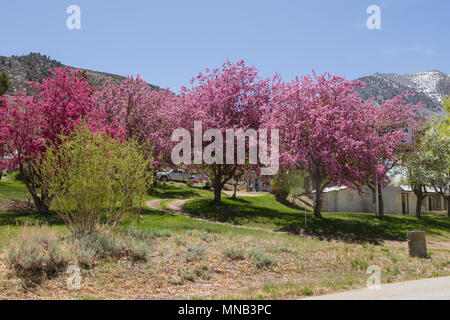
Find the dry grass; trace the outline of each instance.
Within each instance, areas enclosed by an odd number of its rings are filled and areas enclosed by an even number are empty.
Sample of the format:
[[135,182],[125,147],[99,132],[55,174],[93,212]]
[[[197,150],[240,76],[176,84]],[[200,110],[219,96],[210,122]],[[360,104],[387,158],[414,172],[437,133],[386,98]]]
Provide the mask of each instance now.
[[19,199],[15,199],[1,198],[0,196],[0,211],[24,212],[30,212],[35,210],[34,204],[32,202],[24,200]]
[[[364,287],[367,278],[366,269],[368,265],[378,265],[382,271],[382,283],[437,276],[450,275],[450,251],[442,250],[432,250],[430,259],[409,258],[406,248],[387,248],[380,246],[341,243],[306,239],[296,236],[279,234],[267,236],[264,232],[246,235],[229,233],[219,233],[207,238],[203,232],[180,232],[171,236],[152,240],[150,259],[148,263],[134,263],[124,258],[117,261],[102,261],[92,270],[82,270],[82,288],[78,290],[68,290],[66,282],[69,275],[64,273],[33,288],[26,288],[23,281],[6,263],[6,249],[0,254],[0,299],[153,299],[198,298],[270,299],[293,298],[314,294],[323,294],[350,288]],[[251,250],[259,250],[275,259],[275,264],[264,267],[258,267],[250,255]],[[224,248],[243,248],[245,258],[232,260],[225,255]],[[188,248],[202,246],[205,250],[192,259],[187,259]]]

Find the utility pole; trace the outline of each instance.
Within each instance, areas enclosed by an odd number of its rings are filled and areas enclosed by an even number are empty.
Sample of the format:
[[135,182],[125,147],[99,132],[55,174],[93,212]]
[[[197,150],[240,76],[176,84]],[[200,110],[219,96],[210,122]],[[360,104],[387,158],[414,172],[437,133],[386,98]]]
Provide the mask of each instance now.
[[376,178],[375,184],[375,188],[376,212],[376,217],[379,218],[380,218],[379,198],[379,191],[378,178],[376,173],[375,180]]
[[377,218],[381,218],[380,215],[379,196],[379,187],[378,174],[377,169],[375,169],[375,173],[374,177],[375,181],[374,180],[375,190],[375,196],[376,212],[376,216]]

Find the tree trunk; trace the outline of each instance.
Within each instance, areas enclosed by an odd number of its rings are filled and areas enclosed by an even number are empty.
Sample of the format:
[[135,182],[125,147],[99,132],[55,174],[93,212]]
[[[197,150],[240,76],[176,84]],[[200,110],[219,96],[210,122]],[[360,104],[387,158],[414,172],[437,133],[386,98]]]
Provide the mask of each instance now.
[[444,198],[447,202],[447,212],[449,218],[450,216],[450,197],[446,198]]
[[[48,213],[50,205],[50,199],[47,192],[44,188],[41,188],[41,196],[40,196],[36,193],[35,182],[33,181],[29,181],[26,175],[23,165],[19,165],[19,170],[23,178],[24,183],[32,197],[37,211],[41,214],[45,214]],[[33,180],[33,178],[30,179]]]
[[234,199],[236,199],[237,189],[238,184],[238,180],[236,180],[234,184],[234,193],[233,191],[232,199],[236,200]]
[[221,200],[221,195],[223,187],[223,185],[219,183],[215,183],[213,187],[214,187],[214,203],[216,204],[220,204]]
[[[384,217],[384,204],[383,200],[382,189],[381,185],[378,185],[378,191],[379,209],[379,216],[376,216],[376,218],[383,219]],[[374,195],[374,200],[375,198],[375,193],[376,195],[375,188],[376,188],[375,184],[367,183],[367,185],[372,191]]]
[[421,216],[421,209],[423,198],[423,196],[422,195],[418,195],[416,194],[417,199],[416,206],[416,216],[419,217]]
[[43,201],[38,197],[35,197],[33,196],[34,203],[36,208],[38,212],[38,213],[43,214],[47,214],[49,211],[49,206]]
[[382,192],[382,187],[379,183],[378,187],[379,191],[378,193],[379,197],[379,218],[382,219],[384,218],[384,204]]
[[421,209],[423,201],[425,198],[424,191],[424,187],[422,186],[414,188],[412,190],[415,195],[417,199],[416,206],[416,216],[419,217],[421,216]]
[[313,213],[315,217],[320,218],[321,218],[322,200],[323,202],[322,195],[323,187],[322,185],[323,179],[320,174],[320,173],[317,168],[315,171],[311,172],[312,173],[311,175],[313,179],[314,183],[315,193],[314,206]]
[[322,192],[316,189],[316,192],[314,204],[314,208],[313,213],[315,217],[320,218],[321,218],[321,212],[323,200],[322,197]]

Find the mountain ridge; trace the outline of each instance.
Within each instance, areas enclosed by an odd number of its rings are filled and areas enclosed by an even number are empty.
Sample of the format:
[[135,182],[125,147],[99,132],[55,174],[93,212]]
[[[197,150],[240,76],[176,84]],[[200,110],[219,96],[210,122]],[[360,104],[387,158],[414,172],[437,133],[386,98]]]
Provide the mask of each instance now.
[[[450,74],[446,74],[438,70],[431,70],[427,71],[406,74],[386,73],[376,73],[372,75],[361,77],[357,79],[365,83],[365,88],[356,89],[363,99],[367,99],[374,98],[374,103],[380,105],[386,100],[391,99],[407,90],[415,95],[407,97],[407,102],[415,104],[421,103],[425,106],[418,111],[426,117],[440,116],[444,113],[442,102],[442,96],[450,96]],[[8,57],[0,56],[0,72],[6,72],[10,78],[11,87],[6,94],[11,94],[16,90],[24,88],[27,82],[32,81],[39,82],[43,79],[49,77],[49,69],[53,69],[58,67],[62,68],[67,66],[59,62],[39,53],[32,53],[22,56],[14,56]],[[107,81],[111,83],[121,83],[126,77],[109,73],[74,67],[70,67],[74,69],[85,71],[89,81],[94,85],[102,85]],[[157,85],[148,84],[153,88],[160,89]]]
[[392,98],[406,91],[415,94],[406,98],[407,102],[415,104],[421,103],[425,106],[418,111],[427,117],[430,117],[435,115],[439,116],[443,114],[442,96],[450,96],[450,75],[444,73],[438,70],[426,71],[406,74],[384,73],[377,73],[357,79],[365,83],[367,87],[356,89],[363,99],[374,98],[374,102],[379,105],[384,101]]
[[[80,70],[85,71],[89,82],[94,86],[102,85],[106,82],[113,83],[119,83],[127,77],[119,75],[70,66],[66,65],[47,56],[39,53],[32,53],[22,56],[16,56],[14,55],[10,57],[0,56],[0,73],[5,72],[8,74],[12,85],[6,94],[11,94],[18,90],[25,88],[28,81],[40,82],[50,75],[49,70],[51,69],[69,67],[75,70]],[[157,85],[148,84],[155,89],[160,89]]]

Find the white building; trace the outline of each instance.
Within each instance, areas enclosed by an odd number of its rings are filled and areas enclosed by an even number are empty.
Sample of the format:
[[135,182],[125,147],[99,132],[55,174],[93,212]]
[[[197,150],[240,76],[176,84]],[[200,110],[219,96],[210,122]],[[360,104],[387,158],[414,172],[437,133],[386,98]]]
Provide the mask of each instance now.
[[[322,211],[327,212],[376,212],[375,193],[366,186],[361,195],[355,190],[344,187],[332,187],[324,189]],[[396,186],[390,185],[382,189],[384,212],[387,214],[415,214],[416,204],[417,198],[408,186]],[[448,202],[439,194],[435,192],[428,192],[422,203],[422,212],[433,211],[447,211]]]

